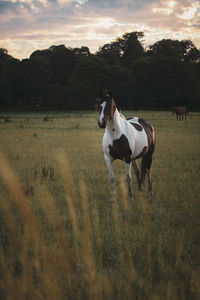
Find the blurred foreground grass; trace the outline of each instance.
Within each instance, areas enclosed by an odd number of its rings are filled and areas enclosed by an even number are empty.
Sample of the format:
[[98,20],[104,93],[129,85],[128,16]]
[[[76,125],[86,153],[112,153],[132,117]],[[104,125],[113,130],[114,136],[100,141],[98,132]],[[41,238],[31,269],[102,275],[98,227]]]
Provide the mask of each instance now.
[[127,190],[124,180],[124,164],[116,160],[115,169],[117,196],[116,202],[112,204],[107,201],[109,197],[109,186],[108,173],[103,157],[101,145],[103,131],[97,128],[97,115],[93,113],[52,114],[48,115],[48,121],[43,121],[46,115],[24,114],[11,114],[11,122],[0,124],[1,153],[0,160],[0,299],[7,299],[121,299],[200,299],[199,236],[200,209],[199,200],[200,189],[199,178],[200,161],[199,146],[200,113],[193,113],[186,122],[177,122],[169,112],[126,112],[127,116],[134,114],[145,118],[152,122],[157,132],[157,145],[153,160],[153,178],[154,196],[151,202],[146,189],[140,194],[137,190],[136,180],[133,173],[133,182],[135,205],[131,206],[128,202]]

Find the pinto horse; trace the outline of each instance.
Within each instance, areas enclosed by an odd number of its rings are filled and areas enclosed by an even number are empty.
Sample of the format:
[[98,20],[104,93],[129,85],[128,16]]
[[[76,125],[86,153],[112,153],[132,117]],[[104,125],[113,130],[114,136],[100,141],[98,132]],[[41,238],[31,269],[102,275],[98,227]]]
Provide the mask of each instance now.
[[[100,114],[98,124],[100,128],[105,128],[105,131],[102,142],[104,157],[108,167],[111,187],[111,201],[114,201],[115,192],[114,189],[114,160],[119,159],[125,161],[126,171],[126,180],[128,187],[129,197],[129,201],[133,202],[133,195],[131,183],[131,167],[133,164],[138,184],[138,189],[141,191],[147,172],[148,180],[148,190],[152,194],[152,180],[151,171],[152,157],[155,147],[155,132],[153,126],[147,121],[141,118],[135,117],[131,117],[127,119],[119,113],[111,91],[108,90],[101,95],[102,102],[99,106],[99,110]],[[142,157],[141,170],[139,170],[136,160]]]
[[188,113],[188,109],[187,106],[183,105],[185,106],[176,106],[174,111],[176,114],[177,120],[183,120],[185,116],[185,121],[186,119],[186,115],[188,115],[189,111]]

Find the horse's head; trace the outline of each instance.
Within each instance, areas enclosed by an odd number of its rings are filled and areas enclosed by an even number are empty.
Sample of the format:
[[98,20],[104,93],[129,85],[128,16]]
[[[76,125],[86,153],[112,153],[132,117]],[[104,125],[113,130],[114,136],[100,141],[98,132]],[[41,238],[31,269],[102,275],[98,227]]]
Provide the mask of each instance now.
[[115,111],[116,110],[116,106],[115,102],[113,98],[112,92],[109,90],[104,91],[106,92],[101,93],[101,103],[102,104],[98,105],[98,109],[100,114],[98,122],[99,127],[101,128],[105,128],[107,123],[107,121],[112,119]]

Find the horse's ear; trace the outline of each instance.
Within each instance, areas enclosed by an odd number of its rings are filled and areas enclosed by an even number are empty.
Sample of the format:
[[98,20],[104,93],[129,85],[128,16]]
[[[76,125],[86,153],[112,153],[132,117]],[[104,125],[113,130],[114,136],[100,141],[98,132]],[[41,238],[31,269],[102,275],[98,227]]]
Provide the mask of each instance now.
[[105,92],[108,94],[112,99],[113,97],[112,89],[111,91],[110,89]]

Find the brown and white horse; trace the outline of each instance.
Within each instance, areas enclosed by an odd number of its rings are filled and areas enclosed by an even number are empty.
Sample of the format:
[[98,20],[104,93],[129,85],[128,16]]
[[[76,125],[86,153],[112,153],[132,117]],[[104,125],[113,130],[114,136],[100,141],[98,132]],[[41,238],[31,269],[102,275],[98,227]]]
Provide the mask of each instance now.
[[187,106],[183,105],[185,106],[176,106],[174,110],[174,111],[176,114],[177,120],[183,120],[185,116],[185,121],[186,119],[186,115],[188,115],[188,110]]
[[[152,157],[155,147],[155,132],[153,126],[147,121],[141,118],[133,117],[127,119],[122,115],[118,111],[111,91],[107,90],[101,96],[102,102],[99,106],[100,115],[99,117],[98,124],[100,128],[105,128],[105,131],[102,142],[104,157],[108,167],[111,187],[111,201],[114,201],[115,192],[114,191],[114,160],[119,159],[124,161],[126,168],[126,180],[128,185],[129,199],[133,203],[133,195],[131,183],[131,166],[133,165],[137,179],[138,185],[138,189],[141,190],[147,172],[148,180],[148,188],[152,195],[152,182],[151,171]],[[135,160],[141,157],[142,159],[141,169],[140,171]]]

